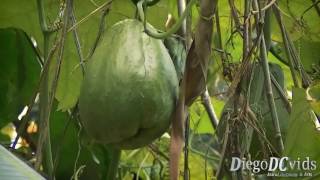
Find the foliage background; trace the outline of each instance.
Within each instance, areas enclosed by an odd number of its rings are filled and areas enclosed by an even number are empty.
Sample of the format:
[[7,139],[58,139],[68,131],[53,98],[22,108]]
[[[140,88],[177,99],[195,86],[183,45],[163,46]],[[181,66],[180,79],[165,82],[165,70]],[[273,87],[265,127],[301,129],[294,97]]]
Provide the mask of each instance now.
[[[309,156],[315,158],[320,164],[319,147],[319,135],[311,122],[314,118],[312,111],[319,115],[320,107],[319,101],[320,95],[319,87],[320,67],[320,14],[313,8],[307,9],[315,2],[296,0],[279,0],[278,2],[288,31],[293,41],[304,68],[313,80],[311,87],[306,91],[302,89],[292,88],[293,84],[285,53],[280,30],[274,17],[272,17],[272,38],[279,56],[283,57],[283,61],[280,61],[269,52],[269,61],[280,66],[284,73],[284,85],[287,94],[292,103],[292,114],[281,121],[288,121],[287,126],[288,130],[285,142],[285,154],[295,157]],[[5,131],[9,122],[15,122],[18,115],[29,102],[33,92],[36,88],[40,73],[40,67],[37,62],[37,55],[30,46],[30,42],[27,37],[31,37],[42,57],[44,48],[42,32],[39,23],[38,11],[36,1],[2,0],[0,8],[0,55],[1,59],[0,84],[0,106],[0,127]],[[66,39],[64,54],[51,119],[51,134],[53,154],[57,159],[57,179],[67,179],[85,164],[83,177],[92,177],[98,170],[101,177],[108,166],[110,154],[107,147],[93,146],[78,134],[79,128],[77,123],[69,119],[70,110],[75,106],[80,92],[81,81],[83,77],[79,63],[79,56],[74,41],[73,33],[69,32]],[[215,132],[200,99],[190,107],[190,125],[191,129],[189,146],[190,150],[189,164],[191,178],[198,179],[210,179],[218,166],[219,154],[216,150],[212,141]],[[165,155],[161,158],[148,147],[122,153],[120,168],[124,179],[139,174],[142,179],[150,179],[153,175],[167,176],[167,162],[169,138],[164,136],[154,144]],[[219,118],[222,113],[227,99],[225,93],[231,83],[222,76],[223,67],[220,53],[213,50],[207,83],[214,109]],[[225,1],[219,1],[219,9],[222,33],[222,40],[225,52],[230,56],[229,60],[232,65],[241,62],[242,54],[242,39],[239,34],[233,34],[234,26],[232,22],[229,3]],[[96,38],[99,28],[101,12],[96,12],[76,28],[79,35],[84,57],[88,56]],[[148,10],[148,21],[158,29],[165,30],[165,24],[169,13],[177,18],[177,4],[175,0],[162,0]],[[135,7],[129,0],[114,0],[110,11],[104,20],[108,29],[115,23],[126,18],[134,18],[136,13]],[[81,20],[105,2],[100,0],[84,0],[82,1],[74,1],[74,11],[77,21]],[[49,24],[54,23],[58,16],[60,2],[53,0],[46,0],[44,5],[46,14],[45,18]],[[30,144],[28,148],[21,148],[16,152],[31,162],[30,149]],[[192,28],[194,29],[198,18],[199,10],[196,5],[192,11]],[[240,14],[244,11],[244,0],[234,2]],[[217,31],[214,27],[212,45],[217,48]],[[0,136],[1,144],[8,145],[8,138],[4,134]],[[52,81],[55,64],[54,60],[49,75],[49,80]],[[31,120],[37,121],[38,117],[34,115]],[[78,146],[83,140],[84,147]],[[31,138],[36,138],[36,132]],[[50,44],[54,43],[52,38]],[[78,157],[79,149],[81,153]]]

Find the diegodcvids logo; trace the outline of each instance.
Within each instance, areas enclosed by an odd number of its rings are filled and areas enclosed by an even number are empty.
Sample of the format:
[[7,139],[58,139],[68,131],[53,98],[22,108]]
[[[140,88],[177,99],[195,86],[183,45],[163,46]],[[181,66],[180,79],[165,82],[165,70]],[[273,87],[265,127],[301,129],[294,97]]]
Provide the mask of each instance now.
[[231,168],[230,166],[230,171],[236,171],[241,169],[244,170],[248,170],[252,172],[253,173],[258,173],[262,171],[266,171],[270,172],[279,171],[283,172],[296,170],[299,171],[313,171],[317,169],[317,162],[312,160],[311,161],[309,157],[307,157],[303,159],[298,158],[294,160],[287,157],[277,158],[279,157],[272,157],[271,156],[269,160],[258,160],[250,161],[252,160],[241,159],[237,157],[232,157]]

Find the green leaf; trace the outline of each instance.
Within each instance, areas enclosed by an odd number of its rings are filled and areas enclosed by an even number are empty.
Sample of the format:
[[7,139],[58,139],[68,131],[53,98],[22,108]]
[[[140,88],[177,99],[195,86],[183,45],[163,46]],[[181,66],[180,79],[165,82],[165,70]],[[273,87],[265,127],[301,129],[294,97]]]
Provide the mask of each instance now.
[[[319,37],[320,29],[318,28],[320,25],[319,16],[316,11],[314,7],[310,8],[314,1],[288,0],[279,0],[278,5],[281,10],[283,20],[289,34],[292,40],[297,40],[303,36],[314,41],[320,41],[320,35]],[[281,32],[277,21],[272,17],[272,23],[273,30],[272,35],[272,39],[282,42]]]
[[59,102],[58,106],[58,110],[66,111],[67,110],[75,106],[78,100],[78,98],[80,94],[80,90],[81,84],[83,77],[82,70],[80,64],[79,57],[77,53],[76,47],[74,43],[72,34],[68,34],[67,37],[65,45],[65,51],[61,66],[61,70],[57,87],[56,96],[56,98]]
[[[273,122],[268,101],[265,79],[262,67],[259,63],[254,66],[253,74],[251,76],[253,77],[251,82],[249,100],[250,106],[253,111],[256,115],[259,124],[263,129],[268,139],[275,148],[276,146],[276,140],[274,136],[275,128],[274,130]],[[289,117],[289,113],[286,108],[285,104],[280,96],[280,94],[274,85],[272,83],[272,90],[274,98],[277,113],[281,131],[283,137],[286,137],[287,128],[288,128]],[[281,90],[285,92],[285,87],[284,74],[281,67],[277,64],[269,63],[270,72],[273,76],[279,85]],[[261,139],[255,131],[252,140],[251,147],[250,151],[252,156],[257,158],[261,158]]]
[[306,71],[311,72],[313,71],[313,67],[316,65],[319,66],[320,64],[320,50],[319,52],[320,46],[320,41],[313,41],[309,39],[303,38],[305,39],[301,39],[295,42],[296,47],[298,47],[300,57],[302,64]]
[[[308,156],[312,161],[316,161],[318,165],[320,162],[320,136],[319,131],[316,130],[314,123],[314,118],[315,118],[311,112],[311,108],[306,98],[306,93],[304,89],[298,88],[293,88],[293,103],[292,112],[290,116],[290,120],[288,132],[285,144],[285,149],[284,156],[288,156],[291,159],[295,160],[299,158],[304,161]],[[318,167],[317,170],[312,172],[314,174],[320,172]]]
[[[61,72],[57,87],[56,96],[59,102],[58,109],[64,111],[75,106],[79,96],[82,79],[81,67],[79,65],[79,56],[78,56],[74,41],[73,32],[69,32],[67,36],[64,55],[61,67]],[[0,18],[0,27],[7,27],[12,26],[24,29],[28,34],[36,39],[39,47],[42,51],[43,45],[43,36],[39,24],[37,8],[35,1],[29,2],[21,2],[17,0],[5,0],[1,2],[0,11],[2,12]],[[79,35],[83,57],[86,58],[92,47],[96,38],[100,22],[101,12],[97,12],[82,23],[78,25],[76,29]],[[128,0],[112,1],[112,7],[109,13],[105,18],[106,28],[110,28],[114,24],[123,19],[135,17],[136,9],[133,3]],[[167,18],[167,14],[169,10],[168,4],[170,0],[163,0],[149,8],[147,14],[149,22],[159,29],[164,30],[164,26]],[[75,16],[78,21],[82,19],[95,10],[100,5],[104,3],[104,1],[75,1],[74,4]],[[46,19],[49,26],[55,21],[59,13],[59,1],[45,1],[44,6]],[[56,36],[55,32],[52,36]],[[53,73],[52,69],[49,73]]]
[[[57,111],[53,110],[51,119],[50,124],[50,133],[52,148],[53,155],[53,159],[57,158],[56,171],[55,175],[57,179],[62,180],[66,180],[71,178],[74,173],[75,163],[77,162],[76,171],[80,166],[84,165],[87,166],[83,169],[83,173],[79,177],[86,179],[99,179],[100,174],[99,170],[99,164],[95,163],[90,152],[87,148],[83,146],[79,150],[79,143],[81,143],[81,136],[78,136],[79,130],[78,126],[76,121],[70,120],[68,114],[65,112]],[[77,161],[77,155],[80,151],[79,157]],[[57,108],[55,106],[53,109]]]
[[[319,52],[320,46],[320,41],[313,41],[309,39],[305,38],[302,38],[295,41],[294,44],[298,54],[297,54],[300,58],[302,64],[305,70],[310,73],[314,71],[314,69],[313,68],[320,65],[320,50]],[[283,43],[279,43],[279,44],[275,46],[276,50],[278,55],[284,59],[287,64],[288,64],[287,56],[285,52],[285,48]]]
[[[256,112],[264,127],[268,138],[275,147],[276,141],[274,134],[275,130],[274,129],[273,122],[268,102],[266,89],[264,84],[264,89],[259,103],[259,107]],[[275,104],[281,131],[283,137],[286,137],[287,127],[288,129],[289,117],[289,113],[285,107],[285,103],[283,101],[280,96],[280,94],[273,84],[272,85],[272,90],[274,97]],[[285,88],[284,76],[283,72],[280,66],[276,64],[270,63],[269,64],[270,72],[275,78],[277,82],[280,86],[283,91],[285,92],[284,86]],[[253,89],[256,86],[252,86]]]
[[320,112],[320,85],[319,81],[315,81],[314,85],[310,87],[310,88],[308,92],[311,98],[312,98],[310,104],[312,108],[315,112],[317,114],[319,114]]
[[16,120],[22,108],[29,103],[30,103],[31,97],[37,85],[40,73],[40,66],[38,62],[37,57],[30,39],[29,38],[24,31],[14,28],[6,28],[4,29],[0,29],[0,57],[2,58],[0,62],[1,71],[0,72],[0,107],[1,105],[0,114],[0,129],[4,126],[9,122]]
[[[215,131],[212,126],[209,116],[200,100],[200,99],[196,101],[195,101],[189,109],[190,115],[190,128],[196,133],[208,133],[213,134],[216,132]],[[211,99],[213,106],[214,109],[217,116],[218,117],[220,117],[224,104],[224,102],[215,98],[212,97]]]
[[34,170],[25,163],[3,147],[4,146],[0,145],[0,177],[1,179],[10,180],[23,180],[27,179],[30,180],[43,180],[46,178],[44,178]]

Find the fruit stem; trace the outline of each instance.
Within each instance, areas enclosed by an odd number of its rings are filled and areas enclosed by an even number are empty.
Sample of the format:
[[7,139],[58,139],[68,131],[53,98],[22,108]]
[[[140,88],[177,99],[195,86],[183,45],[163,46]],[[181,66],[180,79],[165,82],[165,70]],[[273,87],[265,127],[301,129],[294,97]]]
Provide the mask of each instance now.
[[144,11],[145,0],[140,0],[137,5],[139,15],[141,19],[141,20],[144,24],[145,33],[146,33],[150,36],[157,39],[163,39],[177,32],[180,28],[185,18],[190,11],[193,5],[196,1],[197,0],[191,0],[188,4],[186,8],[179,19],[178,19],[177,23],[174,24],[172,28],[165,32],[157,32],[153,30],[148,26]]

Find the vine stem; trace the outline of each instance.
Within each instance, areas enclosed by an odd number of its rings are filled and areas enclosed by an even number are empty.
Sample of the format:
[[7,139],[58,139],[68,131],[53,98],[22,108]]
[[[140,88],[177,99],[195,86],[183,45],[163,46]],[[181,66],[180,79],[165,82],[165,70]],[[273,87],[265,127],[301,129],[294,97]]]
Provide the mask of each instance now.
[[236,30],[241,34],[242,34],[242,26],[240,22],[239,16],[235,5],[234,2],[234,0],[228,0],[230,8],[231,8],[231,12],[232,18],[236,26]]
[[291,113],[292,108],[290,103],[283,89],[279,84],[275,78],[272,74],[270,74],[271,76],[271,80],[274,86],[278,92],[288,112]]
[[[286,53],[289,60],[290,68],[292,74],[293,71],[295,66],[297,69],[302,79],[302,87],[305,88],[309,87],[310,83],[311,85],[311,80],[309,76],[306,72],[301,62],[301,60],[293,43],[293,42],[289,36],[289,35],[286,29],[281,16],[280,11],[278,8],[274,8],[274,13],[281,29],[282,37],[284,42],[285,48]],[[299,87],[299,85],[296,81],[295,86],[295,87]]]
[[313,5],[318,15],[320,16],[320,9],[318,5],[319,3],[319,1],[315,0],[311,0],[313,3],[312,7]]
[[270,72],[267,57],[266,47],[265,43],[265,39],[263,35],[261,38],[260,49],[260,55],[262,63],[264,74],[265,76],[268,101],[271,112],[273,123],[275,130],[275,137],[277,141],[278,145],[278,149],[281,154],[284,150],[284,146],[281,133],[278,116],[276,109],[276,107],[272,90],[272,85],[271,83]]
[[[190,179],[189,160],[189,138],[190,128],[189,121],[190,123],[189,114],[187,114],[184,120],[185,121],[184,136],[185,143],[184,144],[184,174],[183,176],[184,180],[188,180]],[[184,48],[187,49],[189,45],[189,42],[191,45],[191,42],[188,41],[187,32],[187,22],[188,17],[185,18],[181,20],[183,20],[180,29],[179,34],[185,39]],[[185,3],[187,3],[183,0],[177,0],[178,12],[180,18],[182,17],[183,13],[184,11],[185,13]]]
[[[192,12],[191,10],[186,18],[186,35],[185,33],[186,37],[185,35],[186,42],[185,40],[186,49],[188,50],[190,47],[192,43]],[[190,3],[190,0],[186,0],[186,3]]]
[[[181,17],[183,12],[185,11],[185,1],[183,0],[177,0],[177,4],[179,17]],[[181,26],[181,36],[185,38],[186,36],[186,19],[183,19]]]
[[102,36],[105,30],[105,18],[107,14],[108,14],[110,9],[109,10],[110,6],[107,7],[109,8],[104,9],[102,12],[100,19],[99,28],[98,32],[96,36],[96,38],[92,47],[87,55],[84,60],[85,61],[86,61],[91,58],[95,50],[98,45],[98,44],[102,38]]
[[143,5],[144,7],[145,1],[146,0],[140,0],[137,5],[139,15],[142,21],[143,22],[144,22],[145,33],[146,33],[150,36],[157,39],[163,39],[177,32],[180,28],[189,12],[190,12],[193,5],[194,3],[195,5],[196,0],[191,0],[178,20],[168,31],[159,33],[160,32],[155,32],[155,31],[151,29],[147,22],[147,19],[145,15]]
[[229,137],[231,132],[230,131],[229,122],[228,124],[227,122],[226,127],[225,133],[223,137],[224,137],[224,139],[222,143],[221,151],[221,153],[222,151],[221,156],[218,167],[216,174],[217,179],[220,180],[223,178],[223,170],[224,166],[225,162],[224,164],[226,157],[226,151],[227,147],[230,142]]
[[[58,78],[60,73],[60,69],[61,63],[63,57],[64,45],[67,29],[70,10],[72,0],[67,0],[66,5],[67,13],[64,13],[64,10],[62,11],[64,19],[63,27],[62,30],[61,35],[59,39],[59,51],[57,65],[55,69],[54,79],[51,85],[49,83],[49,75],[48,68],[44,74],[44,82],[41,83],[40,90],[40,128],[38,141],[37,145],[36,158],[35,168],[39,170],[42,160],[43,146],[45,145],[44,153],[45,155],[45,160],[43,164],[46,169],[48,173],[49,179],[54,179],[54,175],[53,172],[54,168],[53,164],[51,147],[50,136],[50,119],[51,111],[56,91]],[[43,31],[44,36],[44,40],[48,40],[48,33]],[[48,42],[45,42],[44,48],[48,48]],[[40,15],[43,20],[44,14]],[[43,3],[41,8],[39,9],[43,9]],[[66,6],[62,3],[62,7]],[[47,52],[47,49],[45,49],[44,52]],[[49,86],[51,88],[49,91]]]
[[290,53],[289,43],[287,37],[286,32],[281,15],[280,16],[280,11],[276,8],[274,8],[274,13],[277,21],[280,27],[283,40],[285,47],[285,51],[289,62],[289,66],[291,74],[293,81],[295,87],[300,87],[295,73],[294,64],[293,59]]
[[205,108],[207,112],[211,123],[214,129],[217,129],[219,121],[218,122],[218,118],[214,110],[210,97],[207,87],[204,93],[203,93],[201,97],[202,99],[202,103]]
[[[55,51],[52,51],[52,56],[50,57],[49,51],[49,47],[50,37],[51,33],[48,30],[48,26],[47,26],[43,1],[41,0],[37,0],[37,4],[39,17],[40,26],[43,34],[44,40],[44,59],[47,61],[43,63],[46,63],[48,68],[47,69],[43,69],[39,84],[40,100],[40,126],[43,127],[43,124],[45,124],[47,113],[47,109],[49,93],[48,88],[48,71],[50,64],[48,63],[49,61],[49,56],[52,60],[53,52]],[[37,146],[36,159],[35,167],[38,171],[40,169],[40,165],[42,160],[41,156],[42,156],[42,143],[39,148],[39,142],[41,138],[46,139],[45,146],[45,156],[46,162],[44,166],[48,172],[48,175],[50,179],[54,179],[53,169],[53,165],[51,147],[50,136],[48,136],[50,132],[48,131],[46,132],[43,130],[47,128],[42,128],[41,128]],[[47,134],[48,135],[43,137],[44,133],[49,133]]]
[[31,99],[28,106],[28,109],[25,116],[21,119],[21,123],[17,131],[17,135],[11,147],[12,147],[14,150],[18,142],[20,136],[24,130],[28,121],[29,116],[32,109],[34,105],[37,95],[40,90],[41,86],[45,80],[45,75],[47,72],[49,68],[49,66],[57,49],[57,44],[60,42],[58,41],[60,40],[56,39],[54,44],[50,50],[44,62],[40,76],[40,78],[35,89]]
[[[84,63],[84,59],[83,55],[82,48],[80,41],[79,34],[78,36],[77,28],[75,28],[72,30],[74,38],[74,43],[75,43],[79,58],[79,63],[81,67],[82,73],[83,76],[85,73]],[[73,8],[71,8],[71,11],[70,16],[72,27],[75,23],[76,25],[76,19]]]
[[106,2],[94,10],[86,16],[78,21],[78,22],[68,29],[68,32],[72,31],[74,28],[78,27],[78,26],[86,21],[92,16],[98,12],[102,10],[108,9],[110,6],[113,0],[110,0]]
[[189,136],[190,130],[190,126],[189,122],[190,124],[189,113],[186,118],[185,125],[185,138],[184,136],[185,140],[184,155],[184,180],[189,180],[190,178],[189,161]]

